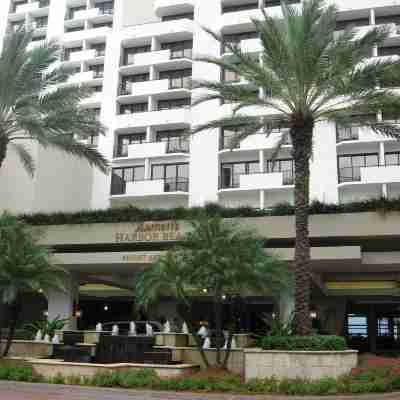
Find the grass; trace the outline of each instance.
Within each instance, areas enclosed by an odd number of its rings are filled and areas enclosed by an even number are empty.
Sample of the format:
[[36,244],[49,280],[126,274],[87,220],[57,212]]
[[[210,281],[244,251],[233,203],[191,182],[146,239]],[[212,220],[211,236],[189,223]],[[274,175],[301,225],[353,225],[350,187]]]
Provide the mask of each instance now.
[[89,386],[96,387],[112,387],[130,389],[144,389],[174,391],[189,391],[203,393],[211,392],[220,393],[306,395],[325,395],[348,394],[381,393],[400,390],[400,364],[398,360],[394,361],[391,366],[384,366],[372,367],[366,366],[355,369],[352,373],[339,379],[326,378],[316,381],[309,381],[297,379],[288,379],[279,381],[275,379],[255,379],[244,383],[242,377],[225,371],[217,370],[202,371],[196,374],[181,378],[159,378],[153,370],[136,370],[124,372],[103,372],[91,377],[57,375],[51,379],[47,379],[35,373],[32,367],[22,361],[4,361],[0,361],[0,380],[5,380]]

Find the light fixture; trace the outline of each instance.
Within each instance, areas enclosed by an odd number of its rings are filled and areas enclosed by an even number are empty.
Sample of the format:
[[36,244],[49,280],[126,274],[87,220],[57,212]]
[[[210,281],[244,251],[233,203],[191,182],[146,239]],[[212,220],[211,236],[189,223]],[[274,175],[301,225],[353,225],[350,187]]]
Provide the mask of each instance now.
[[272,313],[272,318],[275,319],[276,317],[276,313]]
[[82,311],[81,310],[77,310],[75,313],[75,317],[77,318],[81,318],[82,316]]
[[317,318],[317,314],[316,311],[311,311],[310,314],[310,318],[312,319],[316,319]]
[[106,304],[104,307],[104,311],[108,311],[109,308]]
[[207,293],[209,291],[205,288],[202,289],[203,293]]
[[223,296],[222,294],[222,299],[225,300],[227,296],[224,294]]
[[49,315],[48,310],[45,310],[43,313],[44,316],[47,317],[48,317],[48,313]]
[[39,293],[43,293],[43,289],[40,288],[38,291]]

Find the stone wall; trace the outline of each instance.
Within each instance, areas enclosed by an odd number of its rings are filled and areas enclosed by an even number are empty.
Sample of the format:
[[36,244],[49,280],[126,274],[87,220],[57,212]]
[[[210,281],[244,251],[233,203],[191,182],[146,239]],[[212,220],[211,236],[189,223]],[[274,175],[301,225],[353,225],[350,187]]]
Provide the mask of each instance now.
[[[12,357],[25,357],[40,358],[47,357],[51,356],[52,352],[52,344],[48,343],[40,343],[32,341],[19,340],[15,340],[12,344],[10,349],[9,356]],[[4,349],[6,341],[2,340],[0,348]]]
[[340,352],[330,351],[319,351],[315,352],[297,351],[286,352],[284,351],[264,351],[260,349],[248,349],[244,351],[245,377],[246,381],[256,378],[261,379],[274,377],[278,379],[293,379],[297,378],[315,380],[327,377],[336,378],[348,373],[357,366],[358,358],[358,352],[353,350]]

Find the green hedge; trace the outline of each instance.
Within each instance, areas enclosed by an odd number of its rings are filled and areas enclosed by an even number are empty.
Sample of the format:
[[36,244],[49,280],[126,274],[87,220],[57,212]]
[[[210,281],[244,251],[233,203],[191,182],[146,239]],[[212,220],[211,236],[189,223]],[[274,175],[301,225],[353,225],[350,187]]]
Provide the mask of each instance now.
[[[255,208],[247,207],[231,208],[223,207],[217,204],[209,204],[204,207],[181,208],[167,209],[143,209],[134,207],[114,208],[103,210],[84,210],[80,212],[70,213],[41,213],[20,215],[20,219],[31,225],[52,225],[75,224],[104,223],[127,222],[157,221],[164,220],[182,220],[193,219],[204,213],[210,216],[219,215],[224,218],[276,216],[294,215],[294,206],[287,203],[281,203],[269,209],[261,210]],[[374,211],[383,212],[396,211],[400,211],[400,198],[391,200],[385,199],[375,199],[344,204],[326,204],[318,202],[314,202],[309,206],[309,214],[324,214],[347,213]]]
[[261,339],[261,347],[265,350],[277,350],[300,351],[343,351],[347,349],[345,338],[339,336],[319,335],[314,335],[312,336],[266,336]]
[[2,368],[0,365],[0,380],[6,380],[90,386],[101,387],[115,387],[129,389],[145,389],[152,390],[210,392],[248,394],[320,395],[353,394],[390,392],[400,390],[400,372],[394,368],[374,368],[355,370],[350,374],[337,379],[329,378],[313,381],[294,379],[277,380],[273,378],[269,379],[254,379],[245,383],[241,377],[233,374],[210,376],[196,376],[180,378],[160,378],[151,370],[141,370],[121,372],[103,372],[90,377],[86,377],[78,375],[70,376],[64,376],[60,374],[50,379],[46,379],[36,374],[31,367],[8,367]]

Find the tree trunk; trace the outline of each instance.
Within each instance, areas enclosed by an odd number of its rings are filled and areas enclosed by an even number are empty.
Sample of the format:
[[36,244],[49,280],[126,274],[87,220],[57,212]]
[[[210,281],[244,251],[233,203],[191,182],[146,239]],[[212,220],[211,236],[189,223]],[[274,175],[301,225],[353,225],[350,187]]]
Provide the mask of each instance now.
[[7,137],[0,134],[0,169],[5,159],[7,151],[8,139]]
[[6,345],[3,353],[3,357],[7,357],[11,347],[13,340],[18,320],[21,309],[20,304],[17,302],[11,306],[11,313],[10,324],[7,339]]
[[222,328],[222,306],[221,302],[222,296],[220,286],[217,282],[213,299],[214,305],[215,324],[216,332],[215,345],[216,343],[216,365],[219,369],[222,367],[221,356],[221,338],[223,337]]
[[191,317],[193,315],[191,311],[187,306],[182,304],[178,304],[177,307],[177,311],[179,315],[186,323],[188,327],[190,333],[195,340],[197,347],[199,351],[204,364],[207,369],[210,368],[210,365],[203,348],[202,343],[198,335],[192,322]]
[[300,126],[292,128],[293,151],[293,155],[295,167],[295,231],[296,235],[295,246],[295,257],[294,261],[295,273],[295,329],[297,334],[304,336],[311,334],[312,326],[310,316],[310,285],[311,281],[310,264],[309,220],[309,189],[310,167],[309,165],[312,147],[312,143],[313,121],[300,121]]

